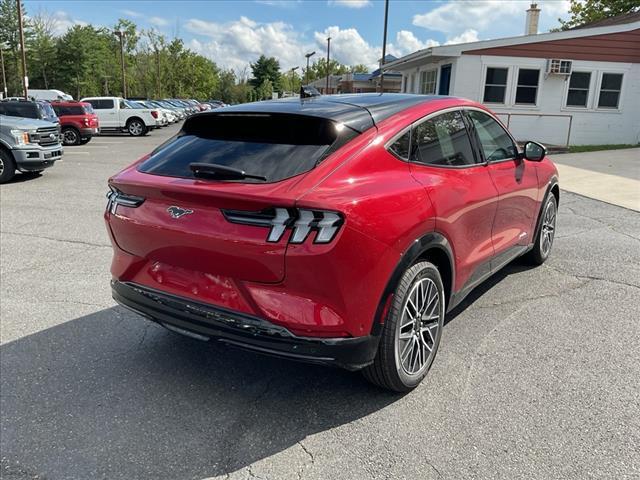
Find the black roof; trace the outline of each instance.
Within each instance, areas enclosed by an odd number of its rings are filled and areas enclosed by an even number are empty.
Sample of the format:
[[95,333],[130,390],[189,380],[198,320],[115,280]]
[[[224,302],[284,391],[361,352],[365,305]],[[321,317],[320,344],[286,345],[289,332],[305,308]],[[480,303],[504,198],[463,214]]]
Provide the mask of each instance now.
[[207,112],[199,115],[207,115],[212,114],[221,115],[233,113],[280,113],[305,115],[325,118],[342,123],[360,132],[364,131],[385,119],[399,112],[415,105],[443,98],[442,96],[409,94],[379,93],[365,93],[363,94],[346,94],[332,95],[304,98],[290,98],[250,103],[221,108],[211,112]]

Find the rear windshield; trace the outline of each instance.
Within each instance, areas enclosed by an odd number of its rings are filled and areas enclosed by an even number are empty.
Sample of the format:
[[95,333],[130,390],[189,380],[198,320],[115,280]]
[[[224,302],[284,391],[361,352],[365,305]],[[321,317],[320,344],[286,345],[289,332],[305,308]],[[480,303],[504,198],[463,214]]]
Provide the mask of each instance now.
[[0,113],[9,116],[22,117],[27,118],[38,119],[42,116],[36,103],[30,102],[0,102]]
[[[336,149],[356,136],[357,132],[330,120],[308,116],[280,114],[230,114],[204,115],[192,118],[185,126],[179,135],[157,148],[148,159],[139,166],[139,171],[152,174],[188,178],[194,177],[188,165],[194,162],[222,165],[242,170],[249,174],[267,177],[267,182],[276,182],[309,171]],[[246,179],[241,182],[252,182],[255,180]]]

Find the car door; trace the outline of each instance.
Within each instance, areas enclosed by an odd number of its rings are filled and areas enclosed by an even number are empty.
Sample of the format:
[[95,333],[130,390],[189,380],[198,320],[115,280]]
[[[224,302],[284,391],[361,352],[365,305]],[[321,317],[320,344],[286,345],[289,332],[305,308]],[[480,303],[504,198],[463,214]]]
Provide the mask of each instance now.
[[534,164],[519,157],[516,143],[503,126],[489,113],[474,109],[469,109],[465,112],[469,119],[483,160],[487,165],[487,170],[498,192],[499,199],[492,234],[496,257],[493,262],[493,269],[499,268],[519,254],[532,242],[538,192],[537,171]]
[[468,127],[460,109],[440,112],[414,124],[411,135],[411,146],[410,167],[412,175],[425,186],[436,211],[436,230],[445,235],[451,244],[456,264],[455,291],[474,283],[490,273],[490,261],[494,254],[492,239],[492,227],[497,208],[497,191],[486,167],[482,163],[472,144]]
[[91,102],[98,116],[101,126],[105,128],[116,128],[120,126],[119,121],[118,114],[114,100],[109,98],[110,99],[100,99],[95,104]]

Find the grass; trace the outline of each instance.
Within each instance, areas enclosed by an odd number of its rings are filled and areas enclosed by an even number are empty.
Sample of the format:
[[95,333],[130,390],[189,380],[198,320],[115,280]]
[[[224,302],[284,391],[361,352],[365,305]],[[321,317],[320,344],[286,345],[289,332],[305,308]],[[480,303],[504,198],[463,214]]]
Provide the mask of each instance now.
[[640,145],[624,144],[611,144],[607,145],[579,145],[569,146],[568,153],[577,153],[597,151],[606,150],[612,150],[632,148],[636,148],[640,146]]

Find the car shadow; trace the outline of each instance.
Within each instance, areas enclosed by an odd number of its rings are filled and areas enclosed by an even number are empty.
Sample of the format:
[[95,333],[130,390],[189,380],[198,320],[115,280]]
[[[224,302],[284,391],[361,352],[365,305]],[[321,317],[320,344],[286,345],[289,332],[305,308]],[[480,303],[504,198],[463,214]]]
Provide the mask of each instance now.
[[42,172],[16,172],[16,175],[9,181],[4,185],[17,184],[29,181],[35,181],[43,176]]
[[232,349],[213,342],[201,342],[176,335],[119,307],[113,307],[84,316],[6,344],[0,347],[2,432],[0,444],[4,463],[20,462],[21,468],[52,478],[168,478],[205,478],[229,473],[296,445],[310,435],[348,423],[385,407],[402,397],[372,387],[357,373],[293,362]]
[[473,289],[463,301],[454,308],[446,315],[444,325],[446,325],[463,312],[486,293],[509,276],[515,274],[530,270],[537,267],[528,264],[520,259],[516,259],[494,274]]

